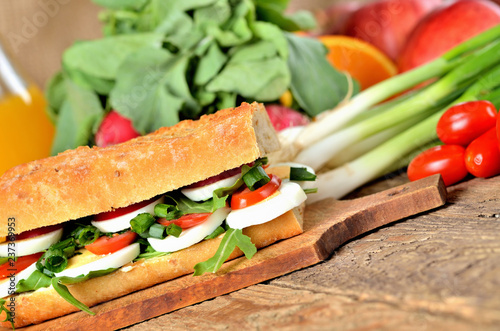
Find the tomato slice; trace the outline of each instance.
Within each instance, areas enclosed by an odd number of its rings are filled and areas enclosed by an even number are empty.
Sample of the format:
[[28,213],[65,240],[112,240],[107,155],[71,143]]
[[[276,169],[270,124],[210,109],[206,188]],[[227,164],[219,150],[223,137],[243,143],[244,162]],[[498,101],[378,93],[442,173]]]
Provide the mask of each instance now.
[[187,229],[193,227],[206,221],[211,214],[212,213],[192,213],[194,214],[190,214],[184,215],[178,219],[169,221],[164,218],[162,218],[158,219],[158,223],[163,224],[161,225],[167,226],[171,224],[175,224],[183,229]]
[[254,205],[265,199],[273,194],[277,191],[281,184],[281,179],[273,174],[269,175],[271,180],[266,184],[256,190],[252,191],[246,187],[241,191],[237,192],[232,195],[231,202],[231,208],[236,210],[237,209],[241,209],[249,206]]
[[93,221],[98,221],[96,222],[109,220],[117,217],[122,216],[135,211],[148,205],[158,199],[158,197],[154,197],[154,198],[137,203],[131,205],[126,207],[118,208],[112,211],[106,212],[101,213],[94,216]]
[[48,233],[58,230],[58,229],[62,228],[62,227],[61,223],[56,225],[48,226],[31,230],[23,232],[15,236],[17,240],[21,240],[35,237]]
[[467,176],[468,172],[465,165],[464,154],[465,156],[465,149],[459,145],[443,145],[433,147],[423,152],[415,157],[408,166],[407,173],[410,180],[413,181],[439,173],[441,175],[446,186],[451,185],[461,180]]
[[115,234],[111,237],[106,236],[102,236],[95,241],[91,244],[85,246],[85,248],[94,254],[99,255],[113,253],[131,244],[135,241],[137,237],[136,232],[128,231],[122,234]]
[[17,274],[27,268],[38,260],[43,254],[43,252],[33,254],[29,255],[20,257],[18,257],[16,261],[12,262],[15,265],[11,265],[11,261],[8,261],[0,266],[0,279],[4,279],[10,276],[12,273]]

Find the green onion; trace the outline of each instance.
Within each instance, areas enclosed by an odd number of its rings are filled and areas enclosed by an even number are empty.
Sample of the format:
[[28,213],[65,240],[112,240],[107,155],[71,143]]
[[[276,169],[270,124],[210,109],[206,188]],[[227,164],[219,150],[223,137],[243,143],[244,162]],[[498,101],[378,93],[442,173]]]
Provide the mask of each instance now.
[[149,236],[153,238],[162,239],[163,239],[166,237],[165,232],[166,227],[158,223],[154,223],[149,229]]
[[[428,63],[407,72],[397,75],[371,87],[353,97],[349,102],[328,112],[323,113],[319,116],[317,121],[307,126],[295,142],[296,147],[300,150],[326,137],[342,128],[357,115],[392,96],[404,91],[432,78],[438,78],[470,59],[471,52],[480,51],[485,46],[500,38],[500,25],[498,25],[478,35],[457,46],[440,57]],[[469,72],[461,71],[463,76],[455,75],[456,78],[462,81],[472,78]],[[474,61],[475,64],[481,66],[480,61]],[[419,102],[414,98],[410,98],[414,102]],[[449,79],[447,83],[454,84]],[[492,57],[498,58],[497,53]]]
[[95,227],[91,225],[82,225],[80,224],[76,229],[72,231],[70,235],[74,238],[78,244],[79,247],[84,247],[82,246],[88,245],[94,242],[100,235],[101,234],[99,230]]
[[154,208],[154,212],[156,216],[164,218],[168,220],[178,219],[181,215],[182,217],[182,212],[178,209],[176,205],[166,204],[156,204]]
[[242,178],[248,188],[252,191],[264,185],[270,181],[270,178],[261,166],[254,166],[244,174]]
[[182,232],[182,228],[179,226],[173,223],[166,227],[166,231],[167,235],[171,235],[178,238]]
[[446,98],[451,94],[468,86],[474,81],[486,70],[500,61],[500,42],[495,42],[470,55],[460,64],[438,81],[423,89],[416,95],[401,102],[380,114],[336,132],[304,149],[297,155],[296,162],[306,164],[317,170],[322,168],[326,163],[344,149],[370,136],[404,122],[415,116],[423,115],[427,117],[432,113],[436,105],[440,104],[442,99]]
[[141,213],[132,219],[130,222],[132,230],[133,231],[139,234],[141,234],[145,232],[156,222],[156,218],[154,216],[149,213]]
[[303,167],[291,167],[290,170],[290,180],[295,181],[315,181],[317,176],[314,174],[308,171],[307,168]]
[[[352,161],[342,166],[317,176],[318,193],[309,197],[308,203],[331,197],[340,198],[358,187],[371,181],[393,169],[393,165],[398,163],[408,154],[426,144],[431,143],[437,139],[436,126],[442,114],[453,104],[481,99],[498,98],[500,89],[500,64],[491,69],[481,73],[479,78],[458,98],[449,105],[420,122]],[[488,56],[494,56],[500,60],[495,54],[488,53],[491,51],[500,52],[500,47],[498,43],[485,51]],[[474,69],[470,67],[462,67],[467,70]],[[462,72],[464,76],[469,72]],[[484,62],[484,58],[479,57]]]

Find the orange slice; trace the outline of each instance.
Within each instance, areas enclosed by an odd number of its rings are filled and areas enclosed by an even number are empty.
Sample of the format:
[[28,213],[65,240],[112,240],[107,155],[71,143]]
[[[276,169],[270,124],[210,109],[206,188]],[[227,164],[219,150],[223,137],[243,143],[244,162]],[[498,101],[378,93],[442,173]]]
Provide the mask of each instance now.
[[360,83],[361,89],[365,89],[379,82],[397,74],[397,67],[384,53],[371,44],[355,38],[346,36],[329,35],[317,37],[329,50],[327,57],[330,63],[338,70],[347,72]]

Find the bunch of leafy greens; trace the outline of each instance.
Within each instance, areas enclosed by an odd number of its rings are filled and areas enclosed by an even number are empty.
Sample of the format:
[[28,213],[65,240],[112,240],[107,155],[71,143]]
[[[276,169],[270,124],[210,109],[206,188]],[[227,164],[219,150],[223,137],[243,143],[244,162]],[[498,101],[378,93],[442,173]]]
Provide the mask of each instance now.
[[52,149],[53,154],[82,145],[93,144],[94,135],[105,114],[112,109],[131,119],[134,127],[139,133],[144,134],[165,126],[171,126],[183,119],[194,119],[222,108],[233,107],[244,101],[274,102],[287,90],[291,90],[299,108],[312,117],[324,110],[333,108],[348,92],[348,79],[333,69],[325,59],[326,48],[315,39],[296,36],[288,31],[306,30],[315,26],[314,18],[307,12],[299,12],[288,16],[284,14],[288,0],[92,0],[106,9],[99,15],[104,24],[104,39],[78,42],[66,50],[62,59],[62,70],[51,79],[47,87],[48,113],[58,127]]

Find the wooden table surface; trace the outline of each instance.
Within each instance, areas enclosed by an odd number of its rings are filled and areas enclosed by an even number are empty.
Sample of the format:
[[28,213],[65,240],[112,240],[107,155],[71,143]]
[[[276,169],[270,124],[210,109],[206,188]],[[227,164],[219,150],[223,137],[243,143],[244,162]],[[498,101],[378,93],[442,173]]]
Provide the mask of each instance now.
[[[448,188],[448,198],[445,207],[406,219],[354,239],[342,246],[327,260],[314,266],[198,304],[134,325],[126,329],[130,331],[145,330],[267,330],[271,329],[292,330],[500,330],[500,182],[500,178],[473,179]],[[408,181],[404,175],[382,179],[352,194],[350,198],[367,195]]]

